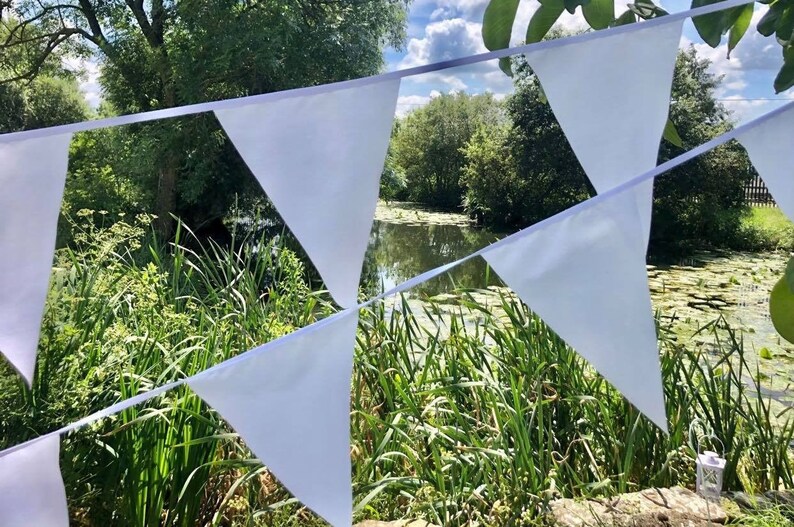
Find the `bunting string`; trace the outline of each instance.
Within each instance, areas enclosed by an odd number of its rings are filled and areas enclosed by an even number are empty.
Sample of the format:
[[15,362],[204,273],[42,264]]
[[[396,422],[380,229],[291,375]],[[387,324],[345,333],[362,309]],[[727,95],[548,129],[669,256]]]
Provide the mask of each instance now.
[[214,111],[225,110],[301,96],[316,95],[342,89],[361,87],[371,84],[415,76],[531,52],[551,49],[651,28],[657,26],[725,10],[753,3],[756,0],[726,0],[721,2],[667,15],[636,23],[618,26],[557,39],[522,45],[380,74],[332,83],[230,99],[201,103],[89,121],[32,130],[0,134],[0,143],[4,143],[62,134],[82,132],[104,128],[141,123]]
[[0,458],[25,448],[40,440],[68,434],[92,423],[147,401],[189,383],[199,376],[229,368],[256,355],[266,353],[276,346],[281,346],[322,328],[388,297],[401,293],[441,275],[478,256],[483,257],[489,253],[521,240],[530,235],[565,220],[634,189],[643,183],[665,174],[670,170],[742,135],[794,108],[793,101],[714,138],[707,142],[609,190],[595,196],[459,259],[422,273],[356,306],[344,309],[310,325],[227,360],[197,374],[167,384],[124,400],[49,433],[0,451]]

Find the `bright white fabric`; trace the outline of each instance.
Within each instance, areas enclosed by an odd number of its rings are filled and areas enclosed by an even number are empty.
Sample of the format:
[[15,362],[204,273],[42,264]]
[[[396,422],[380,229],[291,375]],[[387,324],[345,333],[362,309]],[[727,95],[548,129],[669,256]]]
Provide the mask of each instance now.
[[351,378],[358,312],[354,310],[337,316],[335,320],[318,323],[244,355],[228,366],[214,369],[188,380],[188,384],[199,396],[220,413],[239,434],[250,448],[295,497],[335,527],[349,527],[352,523],[352,490],[349,427]]
[[765,122],[739,135],[737,139],[745,148],[754,166],[782,211],[787,215],[790,220],[794,221],[794,148],[792,148],[792,137],[794,137],[794,107],[769,119]]
[[633,404],[663,430],[667,430],[656,333],[646,275],[644,242],[640,230],[634,228],[639,220],[633,193],[632,187],[579,212],[526,233],[521,232],[483,252],[483,256],[508,286],[562,338],[584,357]]
[[356,305],[359,281],[377,201],[379,185],[389,141],[399,88],[399,79],[354,88],[337,90],[316,95],[296,97],[233,109],[216,111],[216,115],[239,152],[311,259],[336,301],[345,308]]
[[71,135],[67,134],[0,144],[0,351],[19,372],[30,386],[34,372],[40,328],[52,267],[58,220],[68,163],[68,152]]
[[15,451],[0,458],[0,527],[69,527],[69,521],[66,494],[59,467],[60,436],[49,436],[34,442],[25,448]]
[[[680,20],[594,40],[526,53],[526,59],[539,78],[552,109],[578,159],[599,194],[646,172],[656,166],[660,142],[667,119],[673,73],[683,22]],[[653,182],[649,180],[637,188],[636,197],[646,244],[651,222]]]

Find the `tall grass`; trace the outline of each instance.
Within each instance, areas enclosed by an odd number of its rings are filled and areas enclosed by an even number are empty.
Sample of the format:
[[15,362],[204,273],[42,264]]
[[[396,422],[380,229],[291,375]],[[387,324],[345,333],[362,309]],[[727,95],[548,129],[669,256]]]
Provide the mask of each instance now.
[[[548,501],[558,496],[598,496],[656,485],[693,484],[695,455],[688,441],[691,422],[704,422],[725,442],[728,460],[725,483],[730,489],[754,491],[794,486],[789,451],[794,425],[774,415],[745,357],[741,338],[719,321],[702,329],[718,339],[708,359],[659,328],[670,431],[667,437],[645,419],[521,303],[507,295],[488,306],[463,291],[457,311],[450,316],[430,302],[417,314],[403,301],[396,310],[380,305],[362,312],[352,387],[351,440],[357,517],[389,519],[407,516],[424,518],[442,525],[530,525],[538,522]],[[164,248],[146,234],[145,216],[102,229],[84,221],[72,248],[60,253],[44,323],[39,364],[33,390],[28,393],[8,370],[0,378],[0,443],[8,447],[130,396],[192,373],[326,316],[332,309],[323,293],[310,291],[303,266],[295,254],[264,239],[238,236],[232,246],[200,245],[183,227],[173,245]],[[320,521],[294,501],[215,414],[187,389],[180,389],[65,438],[61,461],[75,526],[321,525]]]

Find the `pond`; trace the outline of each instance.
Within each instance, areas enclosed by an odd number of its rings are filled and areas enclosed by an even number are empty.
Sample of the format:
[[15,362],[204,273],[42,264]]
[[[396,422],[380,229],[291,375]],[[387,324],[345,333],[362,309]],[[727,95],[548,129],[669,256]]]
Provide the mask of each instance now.
[[[671,264],[648,265],[649,283],[654,309],[658,311],[663,323],[668,323],[677,337],[682,341],[707,349],[713,337],[698,333],[697,329],[723,315],[731,328],[740,331],[751,356],[756,358],[759,374],[772,383],[776,398],[788,399],[789,383],[794,382],[794,347],[778,337],[768,316],[768,294],[781,275],[788,255],[781,253],[764,253],[760,254],[712,251],[697,253],[685,260]],[[408,203],[379,203],[371,236],[365,273],[370,282],[379,284],[378,288],[382,291],[423,272],[468,255],[505,235],[472,226],[463,214],[434,212]],[[419,304],[430,298],[441,303],[454,303],[454,289],[459,288],[489,289],[495,293],[505,290],[499,278],[488,272],[484,259],[476,258],[408,292],[409,302]]]

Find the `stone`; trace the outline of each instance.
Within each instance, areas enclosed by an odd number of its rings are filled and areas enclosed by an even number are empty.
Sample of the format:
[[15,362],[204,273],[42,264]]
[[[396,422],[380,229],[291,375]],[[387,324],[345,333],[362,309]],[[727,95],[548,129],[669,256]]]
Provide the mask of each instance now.
[[604,526],[627,527],[640,526],[705,527],[714,523],[725,524],[727,516],[719,504],[708,502],[690,490],[678,487],[667,489],[649,489],[639,492],[621,495],[614,498],[579,500],[566,499],[554,501],[550,505],[555,525],[562,527],[599,527]]
[[386,521],[366,520],[355,525],[354,527],[439,527],[423,520],[408,520]]

